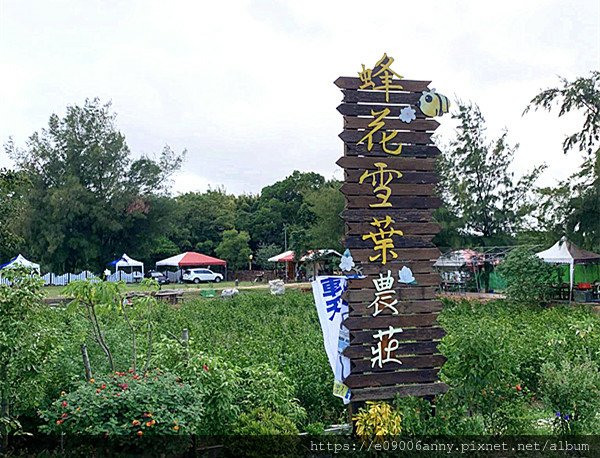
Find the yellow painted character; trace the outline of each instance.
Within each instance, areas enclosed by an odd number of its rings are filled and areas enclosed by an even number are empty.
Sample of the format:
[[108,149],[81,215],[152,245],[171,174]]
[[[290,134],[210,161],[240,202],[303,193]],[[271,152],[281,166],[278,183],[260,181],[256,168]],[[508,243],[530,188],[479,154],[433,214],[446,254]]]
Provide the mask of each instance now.
[[449,99],[445,96],[441,94],[436,93],[434,88],[430,91],[423,91],[422,95],[419,100],[418,105],[420,109],[425,115],[430,117],[441,116],[449,111],[450,104]]

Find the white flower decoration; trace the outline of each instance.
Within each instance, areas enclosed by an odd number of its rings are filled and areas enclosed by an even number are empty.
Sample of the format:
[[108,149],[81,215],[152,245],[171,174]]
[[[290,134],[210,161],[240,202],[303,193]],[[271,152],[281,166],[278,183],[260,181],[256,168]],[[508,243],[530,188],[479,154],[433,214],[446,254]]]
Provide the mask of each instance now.
[[350,252],[349,249],[346,249],[341,259],[339,266],[342,271],[350,271],[354,268],[355,264],[352,257]]
[[402,283],[407,284],[411,284],[416,283],[415,279],[412,272],[410,268],[403,266],[401,270],[399,272],[399,282]]
[[416,119],[416,111],[411,107],[404,107],[401,111],[399,116],[400,120],[406,123],[410,123],[411,121]]

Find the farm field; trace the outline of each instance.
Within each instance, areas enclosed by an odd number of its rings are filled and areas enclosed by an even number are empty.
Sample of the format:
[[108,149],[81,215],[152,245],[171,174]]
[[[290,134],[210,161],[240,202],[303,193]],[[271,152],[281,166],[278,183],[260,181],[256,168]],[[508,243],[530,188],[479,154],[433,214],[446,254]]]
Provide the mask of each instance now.
[[[42,289],[35,277],[25,276],[13,287],[2,286],[1,346],[19,346],[20,353],[2,352],[2,392],[10,416],[4,414],[3,432],[28,432],[34,440],[45,434],[60,434],[126,438],[234,434],[238,436],[310,433],[322,433],[327,426],[348,422],[347,412],[341,401],[332,395],[332,377],[311,292],[288,288],[284,296],[274,296],[264,289],[247,289],[231,299],[192,297],[175,306],[147,297],[134,298],[133,304],[121,305],[125,286],[106,282],[70,284],[67,294],[78,299],[65,308],[44,305]],[[395,399],[392,405],[401,416],[402,434],[461,435],[544,434],[596,434],[600,432],[599,403],[600,317],[589,308],[560,306],[546,308],[514,305],[504,300],[486,302],[446,300],[439,320],[447,332],[440,346],[447,359],[440,377],[451,387],[447,394],[437,397],[435,417],[427,401],[417,398]]]

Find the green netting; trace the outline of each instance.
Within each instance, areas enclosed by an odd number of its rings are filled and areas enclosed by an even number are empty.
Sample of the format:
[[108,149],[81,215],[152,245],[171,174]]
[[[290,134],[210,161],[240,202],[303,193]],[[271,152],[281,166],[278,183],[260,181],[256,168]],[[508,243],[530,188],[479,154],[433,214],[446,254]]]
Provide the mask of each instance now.
[[[600,280],[600,264],[589,264],[585,265],[575,265],[574,270],[574,285],[581,283],[593,283]],[[561,265],[559,268],[561,279],[561,283],[569,283],[569,265]]]
[[506,282],[504,278],[495,271],[494,271],[490,273],[490,279],[489,281],[490,285],[490,289],[496,292],[504,291],[506,288]]

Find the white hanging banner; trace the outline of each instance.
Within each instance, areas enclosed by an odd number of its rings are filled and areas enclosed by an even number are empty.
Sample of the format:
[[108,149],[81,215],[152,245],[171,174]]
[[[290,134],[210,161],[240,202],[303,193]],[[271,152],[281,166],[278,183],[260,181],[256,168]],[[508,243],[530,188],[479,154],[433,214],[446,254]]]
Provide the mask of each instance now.
[[347,287],[347,278],[343,276],[318,276],[312,283],[313,294],[323,334],[326,353],[335,379],[333,393],[344,400],[345,405],[350,402],[350,390],[343,384],[343,380],[350,374],[350,360],[341,354],[349,344],[349,331],[341,324],[348,315],[348,304],[342,300],[342,295]]

